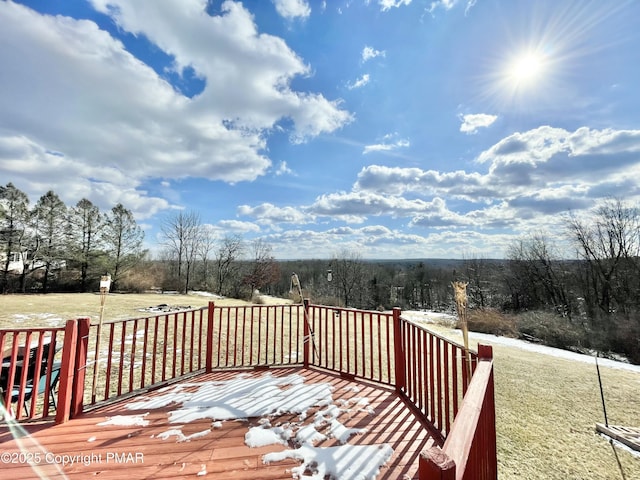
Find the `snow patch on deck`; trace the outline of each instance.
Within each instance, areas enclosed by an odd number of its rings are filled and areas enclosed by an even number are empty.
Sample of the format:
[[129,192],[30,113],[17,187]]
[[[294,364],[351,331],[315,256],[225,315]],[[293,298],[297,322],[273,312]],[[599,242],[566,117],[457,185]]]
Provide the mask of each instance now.
[[[290,448],[282,452],[268,454],[262,457],[265,464],[287,459],[299,459],[302,464],[290,470],[294,478],[301,478],[305,472],[312,472],[312,476],[304,479],[318,480],[326,477],[359,480],[375,479],[383,465],[391,458],[393,451],[390,445],[348,445],[351,436],[367,432],[362,428],[349,428],[338,419],[345,416],[349,419],[354,411],[374,415],[367,398],[358,396],[335,403],[332,396],[334,388],[330,383],[305,384],[303,376],[296,374],[279,377],[268,374],[258,377],[240,373],[236,378],[229,380],[179,384],[161,389],[156,396],[140,397],[124,406],[131,410],[157,409],[175,405],[167,414],[170,423],[179,425],[154,436],[164,441],[175,438],[177,442],[183,442],[206,435],[213,429],[221,427],[221,421],[242,420],[250,418],[261,418],[257,426],[249,427],[245,437],[245,444],[250,447],[262,447],[270,445],[283,445]],[[148,421],[143,419],[148,414],[113,417],[99,425],[147,425]],[[181,431],[185,424],[205,418],[213,420],[210,429],[187,436]],[[297,419],[280,425],[272,426],[269,418],[297,413]],[[329,438],[333,438],[341,445],[328,447],[316,446]],[[318,409],[309,424],[304,424],[312,407]],[[360,392],[356,386],[350,390],[355,393]],[[198,474],[207,474],[205,469]]]
[[[311,447],[306,444],[298,448],[264,455],[263,462],[267,464],[293,458],[302,462],[300,466],[295,467],[291,470],[294,478],[302,478],[310,480],[322,480],[327,477],[345,480],[374,480],[380,472],[380,468],[391,458],[394,450],[387,444],[381,445],[363,446],[343,445],[334,447],[320,448]],[[308,471],[312,472],[312,476],[304,475]]]
[[182,432],[181,428],[176,428],[174,429],[170,429],[157,435],[156,438],[159,438],[163,440],[166,440],[172,437],[176,437],[178,443],[188,442],[194,439],[202,437],[207,435],[212,431],[209,429],[198,432],[192,434],[187,436]]
[[111,417],[107,417],[107,420],[96,424],[99,426],[106,426],[110,425],[121,426],[147,426],[150,421],[143,419],[150,413],[146,413],[141,415],[119,415]]
[[[169,423],[186,423],[205,418],[216,420],[231,420],[271,415],[275,416],[290,413],[298,414],[304,419],[309,408],[331,404],[333,387],[328,384],[304,384],[304,377],[295,374],[282,377],[276,377],[268,374],[258,378],[241,375],[232,380],[203,382],[195,384],[183,384],[177,385],[160,395],[128,403],[125,407],[132,410],[160,408],[173,404],[180,404],[179,408],[169,412]],[[195,391],[189,390],[189,387],[195,387]]]

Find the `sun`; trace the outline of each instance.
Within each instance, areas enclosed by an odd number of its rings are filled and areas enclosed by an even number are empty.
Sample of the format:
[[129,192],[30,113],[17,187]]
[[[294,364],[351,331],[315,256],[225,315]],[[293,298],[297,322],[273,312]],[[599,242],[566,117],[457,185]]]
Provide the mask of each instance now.
[[509,63],[506,70],[506,75],[508,79],[516,88],[536,85],[542,79],[545,69],[546,58],[541,53],[533,51],[529,51],[516,55]]

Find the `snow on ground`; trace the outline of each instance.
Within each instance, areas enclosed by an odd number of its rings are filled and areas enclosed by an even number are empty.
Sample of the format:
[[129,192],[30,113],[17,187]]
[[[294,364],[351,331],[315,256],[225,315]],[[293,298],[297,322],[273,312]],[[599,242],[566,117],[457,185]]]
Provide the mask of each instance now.
[[40,323],[44,322],[51,327],[58,327],[64,325],[64,319],[56,314],[50,313],[41,313],[37,314],[13,314],[13,319],[16,324],[24,323],[27,322],[31,323],[33,321]]
[[[296,446],[283,452],[267,454],[262,458],[265,464],[290,458],[301,460],[301,465],[290,470],[294,478],[301,478],[304,473],[311,471],[313,476],[305,475],[304,479],[317,480],[324,479],[326,475],[343,480],[374,480],[394,452],[388,444],[367,446],[349,445],[348,441],[354,435],[364,433],[366,429],[347,428],[338,418],[343,414],[348,415],[354,411],[375,414],[365,397],[357,397],[334,404],[332,396],[333,387],[329,383],[305,384],[303,376],[295,374],[277,378],[268,373],[258,378],[239,373],[233,380],[184,383],[159,389],[159,395],[149,397],[138,397],[136,401],[125,404],[126,409],[136,410],[155,409],[175,405],[175,409],[168,412],[169,422],[182,424],[155,436],[161,440],[186,441],[209,434],[210,429],[185,436],[181,430],[185,423],[208,417],[212,420],[211,428],[220,428],[221,421],[238,420],[261,416],[257,426],[249,427],[245,437],[245,444],[250,447],[261,447],[269,445]],[[98,425],[146,425],[145,415],[136,415],[111,417]],[[281,425],[272,426],[269,418],[285,414],[298,414],[298,420]],[[329,447],[318,447],[314,445],[328,438],[335,438],[341,445]],[[319,408],[309,425],[304,423],[311,407]],[[358,392],[357,386],[350,391]]]
[[[588,363],[595,364],[595,357],[591,355],[582,354],[570,351],[533,343],[518,339],[474,332],[469,332],[469,338],[482,343],[505,346],[524,350],[532,352],[584,363]],[[426,311],[403,311],[402,316],[411,321],[417,323],[443,324],[452,327],[456,322],[456,318],[454,315],[444,314]],[[597,363],[601,366],[640,373],[640,365],[635,365],[624,362],[609,359],[599,358]]]
[[430,311],[402,311],[401,316],[406,319],[418,323],[423,323],[436,324],[453,327],[457,324],[457,316],[455,315]]

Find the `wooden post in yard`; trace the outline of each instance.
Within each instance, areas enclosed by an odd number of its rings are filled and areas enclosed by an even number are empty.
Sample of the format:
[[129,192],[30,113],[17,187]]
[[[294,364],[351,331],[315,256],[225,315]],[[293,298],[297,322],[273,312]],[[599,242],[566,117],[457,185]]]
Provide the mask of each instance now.
[[457,281],[451,283],[454,290],[454,296],[456,304],[456,308],[461,325],[463,336],[463,340],[465,353],[464,366],[466,373],[467,382],[470,382],[471,376],[471,360],[469,350],[468,329],[466,309],[468,300],[466,290],[468,282],[463,282]]
[[101,332],[104,314],[104,307],[107,295],[110,289],[111,279],[110,275],[101,276],[100,287],[100,302],[101,304],[99,322],[97,331],[96,346],[94,360],[93,379],[91,399],[92,404],[95,404],[96,400],[97,379],[99,372],[99,352],[101,340]]

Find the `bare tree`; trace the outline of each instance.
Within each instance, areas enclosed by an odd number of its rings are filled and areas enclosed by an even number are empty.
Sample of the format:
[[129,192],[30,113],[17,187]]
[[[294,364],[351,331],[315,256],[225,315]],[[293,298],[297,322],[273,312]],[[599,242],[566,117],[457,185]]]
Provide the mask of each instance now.
[[489,293],[487,290],[489,270],[486,260],[475,256],[468,257],[464,256],[464,261],[465,275],[467,279],[467,284],[465,294],[467,291],[471,300],[470,305],[482,308],[486,308],[488,300],[487,297]]
[[170,256],[176,263],[179,289],[185,293],[189,290],[191,278],[197,257],[197,253],[200,245],[202,227],[199,214],[192,212],[180,212],[166,218],[161,225],[161,230],[163,237],[163,243]]
[[343,301],[345,306],[349,306],[354,299],[362,294],[363,284],[364,264],[359,253],[355,251],[344,249],[331,260],[332,271],[337,293]]
[[224,237],[216,253],[216,266],[217,284],[216,293],[220,295],[226,294],[229,282],[238,271],[238,266],[237,262],[244,252],[244,245],[242,237],[238,235]]
[[637,303],[638,283],[638,258],[640,254],[640,209],[629,206],[620,200],[608,200],[597,208],[593,216],[586,220],[571,214],[569,225],[570,233],[577,247],[578,254],[586,261],[586,283],[588,290],[587,298],[593,298],[600,311],[606,315],[621,307],[628,312],[630,304]]
[[280,273],[279,267],[272,254],[272,247],[260,238],[251,243],[252,258],[248,267],[248,272],[244,277],[244,283],[249,286],[251,293],[275,282],[278,280]]
[[198,255],[202,263],[202,285],[207,292],[211,288],[210,279],[211,274],[210,271],[210,265],[211,255],[213,254],[216,243],[216,236],[208,225],[203,225],[200,237],[200,241],[198,247]]
[[553,305],[557,312],[570,317],[572,309],[568,291],[568,279],[562,268],[563,264],[553,244],[544,233],[538,232],[519,239],[510,246],[507,254],[512,275],[511,288],[519,288],[518,296],[519,300],[517,308],[534,308],[546,305]]

